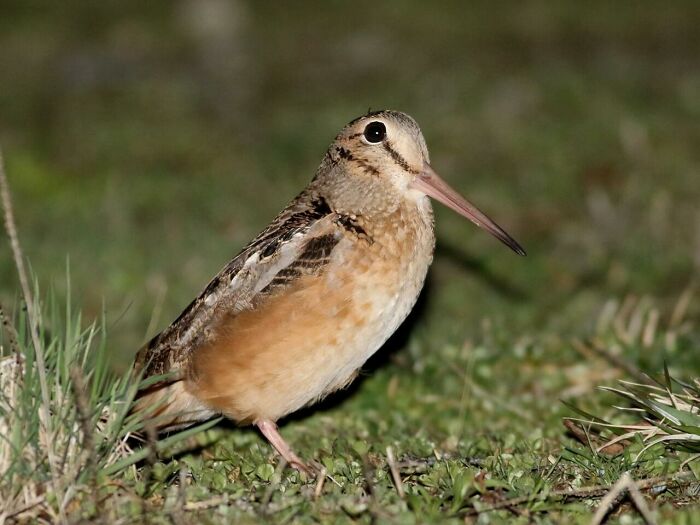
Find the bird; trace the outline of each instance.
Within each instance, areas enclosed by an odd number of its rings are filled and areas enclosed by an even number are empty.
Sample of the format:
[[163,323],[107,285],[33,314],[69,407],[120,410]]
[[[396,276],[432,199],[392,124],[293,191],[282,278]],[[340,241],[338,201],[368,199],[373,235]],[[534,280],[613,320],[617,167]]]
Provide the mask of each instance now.
[[146,385],[137,396],[133,411],[144,414],[159,431],[175,430],[222,415],[241,425],[255,425],[288,465],[308,474],[315,470],[295,454],[279,432],[278,420],[350,384],[369,357],[377,351],[405,319],[417,301],[433,257],[435,242],[432,197],[496,237],[520,256],[526,252],[509,234],[447,184],[432,168],[425,139],[415,119],[404,113],[388,109],[366,113],[348,123],[331,143],[310,183],[274,220],[219,272],[173,322],[138,351],[134,367]]

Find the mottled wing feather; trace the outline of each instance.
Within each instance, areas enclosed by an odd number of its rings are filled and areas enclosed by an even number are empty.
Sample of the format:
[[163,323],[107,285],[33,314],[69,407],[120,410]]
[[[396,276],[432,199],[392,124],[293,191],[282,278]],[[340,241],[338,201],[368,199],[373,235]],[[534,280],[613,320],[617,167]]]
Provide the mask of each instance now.
[[328,261],[332,251],[342,237],[343,226],[322,198],[312,198],[302,194],[286,208],[279,216],[216,275],[201,294],[191,303],[171,325],[155,337],[141,349],[136,358],[136,368],[143,371],[143,377],[173,373],[172,381],[179,379],[177,372],[183,370],[192,351],[208,341],[214,334],[219,319],[254,307],[259,301],[272,294],[278,293],[295,281],[300,276],[319,271]]
[[288,286],[297,279],[303,276],[317,271],[328,263],[332,249],[335,247],[339,240],[337,232],[332,232],[321,235],[312,237],[305,242],[298,255],[290,264],[278,272],[266,287],[262,289],[262,294],[270,294],[275,293]]

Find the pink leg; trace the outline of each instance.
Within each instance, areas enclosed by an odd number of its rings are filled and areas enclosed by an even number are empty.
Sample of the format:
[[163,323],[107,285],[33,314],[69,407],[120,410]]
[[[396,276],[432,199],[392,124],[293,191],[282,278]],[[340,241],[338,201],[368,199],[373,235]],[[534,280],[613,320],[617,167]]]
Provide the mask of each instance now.
[[280,434],[276,424],[270,420],[258,420],[255,424],[270,443],[285,460],[294,468],[307,474],[311,475],[312,471],[291,449]]

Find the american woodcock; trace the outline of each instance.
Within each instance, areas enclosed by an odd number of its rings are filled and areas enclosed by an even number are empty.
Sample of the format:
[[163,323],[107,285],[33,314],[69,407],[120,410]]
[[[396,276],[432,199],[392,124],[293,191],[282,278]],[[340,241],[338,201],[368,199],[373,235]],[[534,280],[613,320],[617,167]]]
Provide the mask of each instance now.
[[253,423],[288,463],[300,470],[308,469],[277,432],[277,420],[349,384],[369,357],[390,337],[414,306],[432,260],[435,241],[431,196],[489,232],[522,256],[526,253],[512,237],[444,182],[431,167],[425,140],[416,122],[403,112],[375,111],[354,120],[344,128],[327,151],[312,181],[271,223],[215,276],[204,290],[169,327],[152,339],[139,353],[135,364],[145,377],[164,375],[165,379],[142,391],[135,408],[146,412],[161,430],[178,428],[222,414],[241,424]]

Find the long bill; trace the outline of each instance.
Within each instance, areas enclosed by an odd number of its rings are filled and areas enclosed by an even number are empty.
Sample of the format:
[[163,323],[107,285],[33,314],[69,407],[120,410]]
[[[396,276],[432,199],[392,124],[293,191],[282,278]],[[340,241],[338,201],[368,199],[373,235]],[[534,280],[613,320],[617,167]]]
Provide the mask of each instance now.
[[418,190],[435,199],[471,221],[479,227],[484,229],[518,254],[522,256],[526,255],[525,250],[505,231],[492,220],[448,185],[432,168],[429,163],[425,162],[422,170],[411,183],[411,187]]

